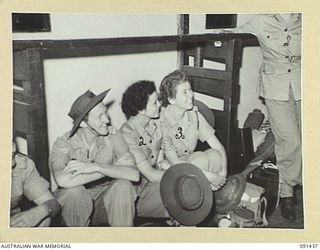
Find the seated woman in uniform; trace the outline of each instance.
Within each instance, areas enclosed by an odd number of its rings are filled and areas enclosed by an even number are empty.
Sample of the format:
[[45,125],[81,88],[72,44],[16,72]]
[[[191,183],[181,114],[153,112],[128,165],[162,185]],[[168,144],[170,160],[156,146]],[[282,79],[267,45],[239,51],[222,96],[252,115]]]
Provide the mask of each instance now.
[[[43,227],[50,226],[52,218],[56,216],[60,213],[61,209],[59,204],[49,190],[49,183],[43,178],[39,174],[33,161],[28,157],[18,153],[15,141],[13,139],[12,145],[12,149],[11,194],[10,221],[10,227]],[[25,211],[21,211],[20,205],[23,195],[30,201],[32,201],[37,205]]]
[[161,149],[162,145],[162,132],[160,128],[159,115],[160,104],[158,100],[158,96],[154,82],[150,81],[138,81],[131,85],[124,93],[122,99],[122,109],[128,120],[122,126],[120,130],[126,142],[128,143],[130,151],[135,159],[137,167],[142,176],[140,184],[137,191],[139,198],[137,204],[137,210],[138,216],[145,217],[169,217],[167,212],[162,203],[160,195],[159,184],[165,169],[170,167],[169,163],[163,159],[163,154]]
[[[221,188],[226,181],[227,169],[227,163],[225,149],[215,135],[215,131],[208,123],[195,106],[193,102],[194,94],[191,88],[191,82],[190,78],[185,71],[177,70],[168,75],[162,80],[160,88],[160,96],[163,108],[160,115],[161,125],[163,132],[163,141],[165,157],[169,160],[170,164],[175,164],[185,162],[192,163],[201,169],[212,184],[212,189],[217,190]],[[198,139],[207,142],[210,148],[204,152],[194,152]]]

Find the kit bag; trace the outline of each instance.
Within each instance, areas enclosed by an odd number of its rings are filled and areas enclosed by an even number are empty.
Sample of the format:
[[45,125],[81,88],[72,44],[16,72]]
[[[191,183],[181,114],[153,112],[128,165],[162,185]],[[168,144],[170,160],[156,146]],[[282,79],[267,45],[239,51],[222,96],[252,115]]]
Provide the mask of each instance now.
[[268,162],[265,162],[247,174],[247,183],[249,182],[256,185],[261,186],[266,191],[262,194],[267,200],[268,201],[267,216],[269,216],[273,213],[276,208],[278,202],[279,196],[278,197],[279,185],[279,171],[276,165],[273,164]]
[[267,227],[269,224],[267,220],[266,214],[267,206],[267,201],[264,196],[263,198],[264,188],[248,182],[247,181],[245,190],[238,205],[231,211],[230,210],[229,215],[231,223],[234,227],[248,227],[252,228],[257,227]]

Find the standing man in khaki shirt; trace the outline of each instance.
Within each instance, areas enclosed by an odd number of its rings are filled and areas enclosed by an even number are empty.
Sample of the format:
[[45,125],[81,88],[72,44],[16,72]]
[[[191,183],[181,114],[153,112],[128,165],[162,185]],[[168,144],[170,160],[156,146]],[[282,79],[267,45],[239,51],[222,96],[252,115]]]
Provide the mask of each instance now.
[[301,18],[301,14],[293,13],[284,13],[282,14],[269,14],[257,15],[244,25],[237,28],[234,32],[241,33],[252,33],[257,37],[263,57],[263,61],[259,73],[259,80],[258,91],[260,96],[264,98],[267,108],[272,130],[276,140],[275,152],[280,173],[280,184],[281,210],[282,214],[285,218],[292,219],[296,218],[294,207],[293,190],[294,186],[302,183],[301,177],[302,163],[301,138],[301,29],[302,25]]
[[131,181],[139,181],[139,174],[134,166],[134,162],[126,144],[121,136],[116,129],[110,126],[106,107],[102,102],[109,90],[97,95],[96,95],[89,90],[75,100],[68,115],[75,121],[71,131],[58,138],[54,144],[50,158],[51,167],[53,175],[59,187],[55,194],[56,198],[62,206],[62,214],[67,226],[78,226],[99,225],[108,223],[111,226],[133,226],[133,221],[135,214],[135,204],[136,194]]

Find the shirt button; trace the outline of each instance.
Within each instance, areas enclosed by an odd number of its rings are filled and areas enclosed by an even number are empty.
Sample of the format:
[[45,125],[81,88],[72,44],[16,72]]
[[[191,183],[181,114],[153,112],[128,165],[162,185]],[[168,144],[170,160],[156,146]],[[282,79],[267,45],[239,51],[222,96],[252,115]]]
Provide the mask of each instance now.
[[288,69],[289,74],[291,71],[291,69]]
[[150,140],[149,143],[152,143],[152,140]]
[[285,56],[286,59],[290,58],[288,57],[290,56]]
[[151,155],[152,160],[154,157],[154,155]]
[[288,46],[289,44],[288,43],[284,43],[283,46]]
[[286,32],[289,30],[286,28],[283,30]]
[[183,151],[186,153],[188,153],[188,150]]
[[270,38],[269,34],[267,37],[268,38]]

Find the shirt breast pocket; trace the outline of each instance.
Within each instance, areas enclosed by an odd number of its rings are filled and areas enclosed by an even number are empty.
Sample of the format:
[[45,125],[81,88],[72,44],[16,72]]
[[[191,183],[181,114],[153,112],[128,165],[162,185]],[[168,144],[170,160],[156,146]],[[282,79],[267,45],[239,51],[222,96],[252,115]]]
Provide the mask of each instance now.
[[154,150],[154,151],[159,152],[161,149],[161,140],[157,140],[159,141],[156,141],[151,145]]
[[148,156],[152,152],[150,148],[144,140],[144,139],[145,138],[141,137],[140,136],[139,147],[144,153],[144,154]]
[[71,151],[70,158],[70,160],[72,160],[87,161],[89,159],[89,155],[88,150],[83,147],[78,147],[73,149],[75,150],[73,151]]
[[286,34],[282,31],[277,31],[275,32],[271,31],[267,31],[258,38],[263,54],[265,53],[268,54],[272,51],[283,51],[283,50],[286,46],[283,45],[287,42],[287,34]]

